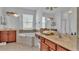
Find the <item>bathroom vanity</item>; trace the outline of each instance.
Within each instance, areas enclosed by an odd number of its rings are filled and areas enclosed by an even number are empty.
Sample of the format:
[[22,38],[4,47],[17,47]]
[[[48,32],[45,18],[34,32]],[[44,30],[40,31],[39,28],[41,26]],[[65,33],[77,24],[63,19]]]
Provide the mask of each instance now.
[[77,50],[76,45],[76,40],[78,39],[74,38],[70,39],[69,37],[64,37],[64,36],[61,38],[58,37],[58,35],[45,35],[39,32],[38,32],[35,34],[36,36],[40,41],[40,50],[43,51],[72,51]]
[[16,42],[16,30],[14,29],[1,29],[0,32],[0,42]]

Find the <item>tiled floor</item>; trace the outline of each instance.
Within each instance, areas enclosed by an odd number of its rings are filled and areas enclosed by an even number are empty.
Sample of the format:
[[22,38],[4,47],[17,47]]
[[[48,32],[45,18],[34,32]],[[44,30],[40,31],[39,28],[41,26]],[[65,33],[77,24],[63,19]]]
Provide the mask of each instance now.
[[24,44],[13,42],[15,43],[8,43],[5,45],[0,46],[0,51],[39,51],[39,48],[32,47]]
[[[23,36],[22,38],[20,35],[16,42],[13,43],[8,43],[6,45],[0,45],[0,51],[39,51],[39,48],[38,47],[32,47],[32,38],[31,37],[25,37]],[[37,42],[36,42],[37,43]],[[37,44],[36,45],[37,45]]]

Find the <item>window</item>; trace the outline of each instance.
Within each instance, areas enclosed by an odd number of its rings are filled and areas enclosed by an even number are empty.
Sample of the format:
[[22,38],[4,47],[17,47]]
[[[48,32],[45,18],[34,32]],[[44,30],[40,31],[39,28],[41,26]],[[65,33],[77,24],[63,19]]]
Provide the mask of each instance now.
[[28,29],[26,30],[30,29],[33,29],[33,15],[24,14],[23,17],[23,29]]
[[42,28],[45,28],[45,17],[42,17]]

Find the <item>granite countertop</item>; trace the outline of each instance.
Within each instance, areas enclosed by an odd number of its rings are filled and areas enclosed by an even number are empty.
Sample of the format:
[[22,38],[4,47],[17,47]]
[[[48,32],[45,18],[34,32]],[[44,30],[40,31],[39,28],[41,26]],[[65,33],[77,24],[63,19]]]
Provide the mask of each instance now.
[[75,37],[70,38],[65,36],[64,36],[61,38],[58,37],[58,35],[45,35],[39,32],[36,32],[36,34],[45,38],[51,41],[56,43],[57,44],[62,46],[63,47],[68,49],[72,51],[76,51],[77,49],[77,44],[76,46],[77,40],[77,38]]

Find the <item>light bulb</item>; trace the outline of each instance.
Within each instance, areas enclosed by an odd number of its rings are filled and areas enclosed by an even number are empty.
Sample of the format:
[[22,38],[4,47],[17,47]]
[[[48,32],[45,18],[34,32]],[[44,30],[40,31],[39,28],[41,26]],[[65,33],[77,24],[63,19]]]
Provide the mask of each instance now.
[[15,17],[18,17],[20,15],[14,14]]

